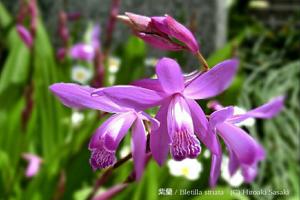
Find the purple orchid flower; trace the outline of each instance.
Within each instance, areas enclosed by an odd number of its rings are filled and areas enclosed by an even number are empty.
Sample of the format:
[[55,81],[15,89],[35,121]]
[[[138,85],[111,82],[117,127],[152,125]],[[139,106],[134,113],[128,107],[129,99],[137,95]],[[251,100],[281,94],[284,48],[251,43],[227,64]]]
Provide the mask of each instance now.
[[33,44],[33,39],[31,34],[28,30],[27,28],[26,28],[22,25],[18,25],[16,26],[17,30],[17,31],[20,37],[25,44],[28,48],[31,48]]
[[[94,170],[111,166],[116,162],[116,158],[115,153],[121,141],[132,125],[132,148],[134,164],[135,164],[136,179],[140,178],[144,169],[146,154],[146,132],[143,120],[150,121],[152,125],[152,129],[157,129],[159,125],[159,122],[140,110],[138,106],[132,106],[126,103],[120,105],[103,96],[99,97],[91,94],[95,89],[92,88],[69,83],[57,83],[50,86],[50,90],[60,99],[65,106],[79,109],[86,108],[100,110],[111,113],[115,113],[97,129],[95,133],[92,137],[89,144],[89,149],[91,152],[90,164]],[[141,97],[145,93],[155,97],[158,96],[157,92],[142,88],[137,92]]]
[[157,48],[173,51],[177,51],[186,49],[190,51],[195,54],[199,51],[199,47],[197,41],[192,33],[183,25],[178,22],[170,16],[166,15],[165,16],[149,17],[126,12],[124,16],[119,16],[118,18],[130,26],[133,30],[135,34],[146,42]]
[[100,28],[99,26],[95,26],[92,31],[91,33],[90,42],[88,43],[80,43],[76,44],[71,48],[70,53],[71,57],[75,59],[85,60],[88,61],[92,61],[95,57],[96,53],[96,49],[100,47],[99,34],[100,36]]
[[[206,134],[208,126],[208,122],[204,113],[194,99],[204,99],[212,97],[224,91],[230,84],[236,72],[238,61],[233,59],[222,62],[207,72],[200,75],[195,74],[189,77],[184,80],[180,67],[175,60],[168,58],[163,58],[157,63],[156,72],[158,79],[147,79],[135,82],[135,86],[128,86],[125,88],[122,86],[116,86],[99,90],[93,93],[107,97],[121,104],[127,103],[131,103],[144,109],[152,106],[161,105],[161,106],[155,118],[160,122],[160,127],[150,133],[150,146],[153,157],[161,166],[168,156],[169,146],[172,157],[176,160],[182,160],[186,158],[194,158],[198,156],[201,150],[200,143],[196,135],[208,146],[215,152],[218,148],[214,146],[214,142],[206,138]],[[139,94],[140,86],[146,88],[153,92],[154,91],[159,92],[156,97],[145,91],[142,96]]]
[[[220,109],[220,105],[217,106],[218,110],[214,112],[210,115],[209,125],[210,133],[211,140],[218,141],[217,137],[216,132],[223,139],[226,145],[229,152],[230,161],[229,164],[229,171],[231,176],[235,174],[239,167],[241,168],[243,176],[244,176],[245,182],[252,182],[257,174],[257,163],[265,158],[265,152],[262,146],[257,142],[249,135],[242,129],[235,125],[249,118],[262,118],[260,119],[270,118],[278,114],[282,110],[283,106],[284,97],[280,96],[261,106],[255,109],[249,111],[244,114],[238,115],[233,115],[234,109],[232,106],[221,108]],[[212,162],[210,178],[210,185],[215,186],[217,180],[220,172],[222,158],[221,153],[221,145],[217,141],[217,145],[219,154],[213,153],[212,158]]]
[[28,165],[26,169],[25,176],[29,178],[34,176],[39,172],[41,163],[42,163],[42,159],[38,156],[34,154],[29,153],[25,153],[22,155],[24,159],[28,161]]

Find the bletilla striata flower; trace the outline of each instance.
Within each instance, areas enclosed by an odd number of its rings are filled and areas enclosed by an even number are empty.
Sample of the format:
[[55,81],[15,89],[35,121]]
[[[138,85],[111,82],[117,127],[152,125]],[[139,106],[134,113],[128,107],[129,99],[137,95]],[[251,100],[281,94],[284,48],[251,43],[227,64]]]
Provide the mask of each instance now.
[[135,34],[146,42],[157,48],[173,51],[183,50],[185,49],[195,53],[199,51],[199,47],[197,42],[194,36],[186,27],[175,20],[175,19],[168,15],[163,16],[159,16],[149,17],[126,12],[124,16],[118,16],[118,18],[130,26]]
[[[230,159],[229,164],[229,171],[231,176],[235,174],[238,169],[240,168],[244,177],[245,182],[249,182],[253,181],[256,176],[257,172],[257,163],[265,158],[265,152],[262,146],[243,130],[236,125],[237,124],[249,118],[270,118],[278,114],[282,110],[283,106],[284,97],[280,96],[261,106],[255,109],[249,111],[244,114],[234,115],[234,107],[231,106],[220,109],[214,112],[210,115],[209,126],[210,131],[209,136],[213,141],[219,141],[216,137],[216,133],[222,138],[228,150]],[[219,142],[217,142],[218,154],[213,153],[212,158],[212,162],[210,180],[210,185],[213,186],[215,185],[219,175],[222,160],[221,147]]]
[[[230,84],[235,74],[238,64],[237,60],[228,60],[219,64],[207,72],[201,75],[197,74],[190,78],[184,79],[179,65],[175,60],[168,58],[163,58],[157,63],[156,72],[158,79],[146,79],[135,82],[135,86],[116,86],[102,89],[94,93],[105,96],[121,104],[127,103],[131,103],[144,109],[154,106],[159,105],[161,106],[155,118],[160,122],[160,127],[156,130],[152,130],[150,137],[150,146],[153,157],[161,166],[166,159],[169,149],[171,154],[174,159],[179,161],[188,158],[194,158],[198,156],[201,150],[200,143],[196,135],[208,146],[214,151],[213,143],[205,139],[208,125],[207,118],[195,100],[209,98],[223,92]],[[153,96],[147,91],[156,91],[159,95]],[[143,96],[139,91],[141,87],[149,89],[144,91]]]
[[[131,126],[132,128],[132,140],[131,145],[135,167],[136,176],[137,180],[141,177],[144,167],[146,156],[146,130],[143,121],[150,121],[153,129],[157,129],[159,125],[158,121],[152,118],[147,114],[141,111],[140,107],[126,103],[118,104],[101,95],[101,97],[92,95],[92,93],[95,89],[74,84],[68,83],[58,83],[50,86],[50,89],[62,102],[66,106],[79,109],[86,108],[100,110],[111,113],[115,113],[98,128],[92,137],[89,144],[89,149],[91,152],[90,164],[94,170],[111,166],[116,162],[116,158],[115,154],[119,144],[128,131]],[[157,92],[141,88],[137,93],[137,95],[142,94],[146,91],[150,95],[154,97],[158,96]]]
[[42,163],[42,159],[38,156],[34,154],[29,153],[25,153],[22,155],[24,159],[28,161],[28,165],[26,169],[25,176],[26,174],[26,177],[30,178],[34,176],[39,172],[41,163]]
[[100,27],[98,26],[94,26],[90,34],[89,42],[87,43],[78,43],[73,46],[70,50],[70,54],[72,58],[77,59],[89,61],[92,61],[94,58],[96,54],[96,49],[100,47],[99,34],[100,36]]

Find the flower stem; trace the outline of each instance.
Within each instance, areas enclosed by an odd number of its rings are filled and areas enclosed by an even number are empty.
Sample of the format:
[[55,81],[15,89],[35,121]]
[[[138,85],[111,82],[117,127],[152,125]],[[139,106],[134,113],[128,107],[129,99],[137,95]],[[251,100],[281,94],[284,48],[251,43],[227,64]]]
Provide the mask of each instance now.
[[92,199],[92,198],[96,193],[100,186],[101,186],[105,183],[112,173],[114,169],[118,168],[120,166],[132,158],[132,154],[130,152],[128,155],[118,161],[111,167],[106,170],[96,182],[94,186],[92,191],[89,196],[88,199]]
[[209,65],[208,64],[201,53],[200,52],[199,50],[196,55],[197,58],[201,64],[203,69],[203,71],[208,71],[209,69]]

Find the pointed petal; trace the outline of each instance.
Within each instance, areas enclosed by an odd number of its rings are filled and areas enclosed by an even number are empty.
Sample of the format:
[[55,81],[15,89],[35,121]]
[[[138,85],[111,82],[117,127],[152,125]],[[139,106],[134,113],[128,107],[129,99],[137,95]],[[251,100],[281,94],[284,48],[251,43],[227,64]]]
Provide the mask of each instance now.
[[222,156],[221,154],[219,155],[212,154],[211,168],[210,173],[210,179],[209,183],[211,188],[215,187],[216,184],[220,174],[222,160]]
[[257,159],[258,155],[260,158],[262,153],[261,150],[257,148],[260,146],[254,139],[243,130],[231,124],[225,122],[221,124],[217,125],[217,128],[221,137],[225,140],[225,142],[232,151],[234,152],[241,164],[251,165],[255,163]]
[[96,96],[105,96],[107,97],[116,103],[121,106],[130,107],[139,110],[144,110],[151,107],[158,105],[163,98],[164,98],[163,94],[152,90],[135,86],[114,86],[105,88],[98,89],[93,91],[93,95]]
[[230,120],[231,123],[238,123],[243,121],[247,119],[252,117],[265,119],[266,118],[268,119],[273,117],[276,115],[283,109],[284,105],[284,96],[280,96],[273,99],[267,103],[261,106],[247,112],[247,113],[240,115],[233,116]]
[[128,113],[124,113],[118,114],[118,117],[111,121],[107,126],[105,133],[104,137],[104,146],[107,150],[111,151],[115,151],[117,148],[119,144],[135,120],[136,120],[137,116],[135,113],[131,112],[126,112]]
[[132,149],[134,164],[136,176],[136,180],[140,180],[141,177],[143,173],[145,165],[146,151],[146,132],[142,119],[137,119],[134,124],[133,126],[132,135]]
[[184,80],[180,67],[176,61],[172,59],[168,58],[163,58],[158,61],[158,62],[156,66],[156,73],[158,77],[159,83],[160,81],[161,86],[166,93],[172,94],[177,92],[181,92],[184,88]]
[[210,127],[214,129],[217,125],[224,122],[233,115],[234,109],[232,106],[228,106],[230,107],[226,107],[214,112],[210,115],[210,118],[209,123]]
[[196,78],[188,85],[186,87],[184,91],[184,95],[190,98],[195,99],[204,99],[212,97],[217,95],[223,92],[230,85],[237,70],[238,62],[236,59],[230,59],[232,60],[227,60],[220,63],[205,73],[204,73]]
[[163,92],[163,89],[160,84],[158,79],[140,79],[142,80],[138,80],[131,83],[131,85],[132,85],[148,89],[153,90],[159,92]]
[[156,119],[160,121],[160,126],[157,130],[152,130],[150,136],[150,147],[152,154],[153,157],[160,166],[162,166],[168,156],[170,139],[167,130],[167,120],[168,102],[165,102],[160,108],[158,112],[157,111]]
[[52,85],[49,88],[62,102],[65,106],[75,108],[87,108],[105,111],[106,112],[120,112],[125,111],[130,109],[121,107],[107,98],[105,97],[93,97],[91,94],[94,89],[86,86],[81,86],[76,84],[68,83],[56,83]]
[[178,44],[171,42],[170,40],[160,36],[160,35],[144,33],[136,33],[137,36],[146,42],[154,47],[164,50],[175,51],[183,50],[184,48],[184,47]]

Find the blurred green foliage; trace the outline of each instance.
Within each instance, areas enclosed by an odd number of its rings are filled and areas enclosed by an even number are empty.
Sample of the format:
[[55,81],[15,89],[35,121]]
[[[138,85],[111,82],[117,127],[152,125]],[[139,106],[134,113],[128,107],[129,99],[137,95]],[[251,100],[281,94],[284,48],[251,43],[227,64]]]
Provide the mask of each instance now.
[[[54,56],[54,50],[41,20],[38,24],[34,49],[31,53],[17,35],[14,25],[14,21],[0,3],[1,58],[0,93],[0,199],[85,199],[89,194],[96,180],[104,171],[93,172],[88,163],[89,153],[87,147],[88,141],[93,132],[101,123],[105,117],[99,118],[99,114],[95,111],[83,111],[85,118],[79,126],[74,127],[71,123],[72,110],[64,107],[48,90],[48,86],[56,82],[66,81],[70,79],[70,70],[72,63],[68,61],[62,64],[57,61]],[[299,77],[300,73],[299,46],[299,32],[288,25],[279,32],[275,33],[261,26],[255,26],[242,30],[227,44],[208,58],[208,63],[212,66],[225,59],[233,57],[239,57],[241,61],[239,73],[231,87],[217,99],[225,105],[236,104],[248,109],[261,105],[276,95],[286,94],[286,106],[281,115],[272,120],[264,121],[257,121],[256,125],[248,129],[250,133],[262,142],[267,152],[267,160],[261,164],[260,172],[256,182],[249,185],[242,185],[241,188],[250,188],[259,189],[263,188],[282,189],[286,188],[290,190],[292,198],[296,199],[299,195],[299,140]],[[131,184],[127,189],[118,195],[115,199],[147,199],[151,200],[159,198],[158,192],[160,188],[209,190],[208,183],[210,160],[200,155],[199,160],[202,164],[204,169],[199,180],[189,181],[181,177],[171,177],[166,166],[160,168],[152,159],[148,164],[141,182]],[[121,66],[116,76],[116,84],[127,84],[137,79],[145,76],[144,60],[147,54],[147,49],[144,43],[135,37],[131,37],[115,52],[121,59]],[[35,153],[43,158],[42,168],[38,175],[32,179],[24,178],[24,171],[27,163],[20,158],[23,152],[30,152]],[[22,128],[22,113],[27,105],[24,96],[24,92],[29,85],[33,85],[33,95],[34,106],[26,129]],[[220,179],[219,186],[215,189],[225,191],[223,196],[196,196],[190,199],[261,199],[262,197],[231,196],[229,185]],[[114,171],[107,183],[102,189],[106,189],[117,183],[124,181],[132,169],[132,161]],[[184,57],[179,52],[171,55],[186,64]],[[130,144],[129,136],[122,142],[121,148]],[[182,196],[172,196],[172,199],[183,199]],[[205,107],[207,101],[203,101],[199,104]],[[274,199],[271,195],[265,199]]]

